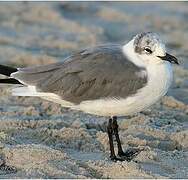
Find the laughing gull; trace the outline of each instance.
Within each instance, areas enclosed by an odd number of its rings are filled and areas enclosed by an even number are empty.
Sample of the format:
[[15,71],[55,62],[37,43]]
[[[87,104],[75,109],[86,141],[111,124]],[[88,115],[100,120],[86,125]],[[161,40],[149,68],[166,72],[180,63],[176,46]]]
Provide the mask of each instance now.
[[[127,116],[141,111],[149,107],[165,95],[173,79],[172,68],[172,63],[178,64],[178,60],[173,56],[166,52],[165,46],[157,34],[150,32],[137,34],[131,41],[124,45],[118,45],[114,44],[108,45],[103,45],[82,50],[68,57],[62,62],[52,64],[33,67],[19,68],[14,68],[0,65],[0,73],[10,77],[7,79],[1,79],[0,83],[19,84],[21,85],[12,89],[12,94],[18,96],[36,96],[61,104],[62,106],[96,115],[109,117],[107,129],[111,153],[110,158],[113,160],[130,160],[134,153],[139,152],[123,152],[118,132],[117,116]],[[118,148],[118,158],[115,154],[113,142],[113,135],[115,135]]]

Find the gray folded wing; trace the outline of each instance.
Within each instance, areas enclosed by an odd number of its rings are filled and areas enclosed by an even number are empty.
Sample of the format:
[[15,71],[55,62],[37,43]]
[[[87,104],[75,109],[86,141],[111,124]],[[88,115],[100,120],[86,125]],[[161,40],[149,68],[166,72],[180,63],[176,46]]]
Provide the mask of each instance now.
[[62,97],[63,100],[69,101],[75,103],[79,103],[85,100],[90,100],[102,98],[125,98],[130,95],[135,93],[147,83],[147,76],[142,76],[138,75],[144,70],[138,67],[128,60],[122,52],[122,48],[118,45],[107,45],[105,46],[99,46],[94,48],[90,48],[76,53],[69,57],[63,62],[49,65],[27,68],[20,68],[18,72],[12,75],[14,78],[21,81],[28,85],[32,85],[36,86],[37,90],[41,92],[49,92],[57,94]]

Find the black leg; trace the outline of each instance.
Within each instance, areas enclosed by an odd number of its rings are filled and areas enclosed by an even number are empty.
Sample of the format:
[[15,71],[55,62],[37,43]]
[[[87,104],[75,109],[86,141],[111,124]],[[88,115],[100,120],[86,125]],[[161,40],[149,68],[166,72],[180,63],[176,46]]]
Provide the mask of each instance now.
[[118,154],[120,157],[123,153],[124,154],[121,144],[121,141],[120,141],[118,129],[117,118],[115,115],[113,118],[112,124],[113,126],[113,131],[117,142],[118,150]]
[[108,123],[107,130],[108,135],[109,139],[110,151],[110,157],[112,160],[115,159],[116,156],[115,155],[114,147],[113,140],[113,132],[112,123],[112,119],[110,118]]
[[114,116],[112,122],[112,126],[113,132],[115,136],[117,143],[118,149],[118,153],[119,157],[121,157],[120,161],[121,159],[121,161],[125,160],[129,161],[131,160],[141,152],[141,151],[142,150],[133,148],[126,150],[128,151],[124,152],[121,145],[121,141],[120,141],[118,129],[117,118],[118,117]]
[[110,118],[108,123],[107,130],[108,135],[109,139],[110,151],[110,159],[114,161],[125,161],[123,159],[119,158],[116,157],[114,149],[113,138],[113,128],[112,119]]

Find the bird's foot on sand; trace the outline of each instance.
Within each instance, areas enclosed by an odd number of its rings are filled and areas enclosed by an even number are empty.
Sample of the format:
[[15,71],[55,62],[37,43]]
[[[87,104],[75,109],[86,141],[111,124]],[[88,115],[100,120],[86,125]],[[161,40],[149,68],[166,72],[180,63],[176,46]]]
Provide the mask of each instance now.
[[131,148],[129,149],[127,149],[124,153],[123,151],[119,152],[118,151],[118,156],[121,157],[117,159],[122,159],[119,161],[127,160],[125,161],[130,161],[138,155],[143,149]]
[[125,161],[127,159],[117,157],[115,156],[110,156],[110,159],[114,162],[121,161]]

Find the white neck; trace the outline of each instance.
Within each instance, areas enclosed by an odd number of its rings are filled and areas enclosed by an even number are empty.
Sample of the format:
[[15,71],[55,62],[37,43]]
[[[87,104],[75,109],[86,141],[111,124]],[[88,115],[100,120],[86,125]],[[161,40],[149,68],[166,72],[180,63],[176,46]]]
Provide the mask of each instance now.
[[126,57],[132,62],[136,65],[140,67],[146,67],[146,64],[140,60],[139,56],[134,52],[134,48],[133,43],[134,43],[134,39],[130,41],[130,42],[123,46],[123,52]]

